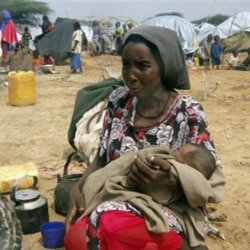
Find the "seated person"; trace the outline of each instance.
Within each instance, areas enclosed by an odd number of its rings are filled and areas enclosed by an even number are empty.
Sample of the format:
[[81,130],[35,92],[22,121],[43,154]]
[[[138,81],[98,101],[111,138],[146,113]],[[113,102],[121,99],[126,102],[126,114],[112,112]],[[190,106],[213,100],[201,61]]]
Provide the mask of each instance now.
[[[88,166],[81,179],[71,188],[70,195],[69,211],[65,222],[67,233],[65,239],[66,250],[83,250],[87,243],[90,249],[161,249],[183,249],[190,250],[190,246],[183,248],[187,240],[192,249],[201,249],[208,231],[207,216],[202,206],[208,202],[220,202],[224,194],[225,179],[220,166],[220,161],[210,135],[205,113],[198,101],[189,96],[179,94],[177,90],[186,90],[190,88],[185,56],[175,32],[169,29],[161,27],[140,26],[133,29],[123,38],[121,50],[122,62],[122,76],[125,86],[114,89],[109,96],[107,107],[103,121],[103,127],[95,158]],[[169,201],[176,200],[169,188],[169,175],[178,168],[170,167],[169,161],[177,166],[176,161],[166,159],[169,155],[166,149],[176,151],[189,142],[199,143],[208,149],[216,161],[217,166],[208,182],[197,170],[183,166],[180,162],[178,170],[182,173],[183,180],[187,186],[185,196],[188,202],[169,203]],[[103,184],[107,185],[106,171],[109,171],[110,164],[115,165],[110,174],[120,173],[125,189],[121,194],[127,193],[127,180],[133,190],[138,188],[139,192],[134,191],[129,194],[137,196],[120,200],[110,195],[104,196],[105,206],[93,192],[99,186],[97,192],[102,190]],[[153,191],[162,191],[162,198],[166,201],[152,199],[152,195],[144,194],[141,190]],[[153,227],[153,231],[148,229],[148,219],[153,217],[160,227]],[[86,202],[87,197],[93,198],[98,202],[93,211]],[[95,173],[100,175],[98,181],[93,181],[90,190],[86,193],[87,182],[96,177]],[[152,155],[145,159],[145,150],[158,149]],[[157,170],[150,168],[152,163],[160,168]],[[186,221],[182,211],[186,211],[185,215],[190,215]],[[137,202],[141,205],[151,203],[139,209]],[[140,200],[142,196],[147,197],[147,201]],[[82,219],[78,217],[84,212]],[[196,198],[202,192],[206,193]]]
[[[41,66],[49,66],[47,67],[43,67],[41,68],[43,73],[56,73],[55,68],[55,61],[54,59],[49,52],[46,52],[43,57],[43,65]],[[52,67],[49,67],[50,66]]]
[[238,66],[234,68],[237,70],[249,71],[250,69],[250,47],[247,51],[248,54],[244,61]]
[[21,40],[20,42],[16,44],[16,46],[11,49],[13,50],[10,50],[7,56],[6,63],[9,67],[9,70],[12,71],[27,71],[32,70],[32,62],[31,51],[29,48],[25,47],[23,42]]
[[42,30],[42,34],[39,35],[35,37],[34,42],[38,42],[38,40],[39,40],[45,35],[53,29],[53,25],[49,19],[50,18],[46,15],[43,15],[42,20],[43,18],[43,21],[41,25],[38,26],[40,26]]
[[33,53],[32,63],[33,71],[39,71],[41,66],[44,65],[44,59],[39,55],[39,51],[38,50],[34,50]]
[[229,59],[228,64],[228,69],[235,69],[238,65],[238,53],[237,51],[233,51],[232,54]]
[[[126,201],[126,199],[134,200],[140,210],[147,215],[149,224],[157,227],[157,221],[156,224],[154,215],[147,214],[147,210],[153,209],[159,217],[157,205],[155,205],[159,202],[175,204],[175,202],[183,202],[186,190],[189,190],[189,185],[182,181],[182,179],[188,171],[183,168],[190,167],[198,171],[193,171],[193,182],[197,182],[198,187],[205,179],[199,175],[198,172],[207,179],[209,179],[213,173],[216,167],[216,163],[214,158],[210,152],[204,146],[190,143],[184,145],[175,153],[169,150],[165,150],[164,152],[160,149],[159,154],[164,155],[164,160],[169,162],[168,169],[164,169],[154,164],[155,161],[158,156],[158,151],[159,147],[152,147],[153,151],[152,152],[150,147],[141,150],[145,152],[145,160],[140,157],[144,154],[131,153],[127,155],[125,160],[121,157],[107,165],[105,169],[101,169],[91,174],[88,178],[83,189],[83,195],[85,198],[85,211],[83,216],[90,219],[99,210],[107,205],[108,199],[112,199],[114,201]],[[153,169],[156,171],[169,171],[169,183],[168,190],[162,192],[162,186],[152,188],[152,186],[148,186],[147,188],[136,188],[133,184],[133,179],[128,177],[128,174],[134,165],[130,163],[132,162],[135,156],[146,162],[147,160],[148,167]],[[66,249],[72,249],[67,247],[69,246],[71,241],[69,234],[65,239]],[[202,245],[196,249],[209,249],[204,245]],[[196,194],[190,192],[189,194],[193,200]],[[93,187],[93,182],[95,184],[98,179],[99,183]],[[140,204],[140,198],[146,206]],[[102,182],[100,176],[104,177]],[[185,226],[180,223],[180,227]],[[199,178],[204,179],[200,182]],[[163,209],[160,205],[159,210]],[[178,174],[174,174],[176,170]],[[187,178],[189,182],[191,178]],[[151,196],[153,200],[148,198]],[[167,201],[168,197],[171,201]],[[119,165],[120,169],[116,167]],[[147,229],[151,232],[150,228]],[[150,209],[147,208],[149,205]]]

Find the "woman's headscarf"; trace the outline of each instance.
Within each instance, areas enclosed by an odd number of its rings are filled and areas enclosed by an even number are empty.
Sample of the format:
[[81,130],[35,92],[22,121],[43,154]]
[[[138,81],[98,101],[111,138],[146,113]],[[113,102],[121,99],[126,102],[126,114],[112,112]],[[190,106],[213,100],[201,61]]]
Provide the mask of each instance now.
[[1,25],[1,29],[2,33],[5,27],[7,23],[8,24],[10,20],[12,20],[10,12],[7,10],[3,10],[2,9],[1,14],[3,17]]
[[122,49],[124,47],[128,39],[132,35],[137,35],[143,37],[143,38],[156,46],[160,53],[161,58],[164,65],[162,80],[163,78],[163,84],[168,86],[166,88],[181,89],[190,89],[190,85],[187,67],[184,53],[177,36],[175,31],[171,30],[167,28],[155,26],[140,26],[133,29],[128,33],[124,37],[122,45]]

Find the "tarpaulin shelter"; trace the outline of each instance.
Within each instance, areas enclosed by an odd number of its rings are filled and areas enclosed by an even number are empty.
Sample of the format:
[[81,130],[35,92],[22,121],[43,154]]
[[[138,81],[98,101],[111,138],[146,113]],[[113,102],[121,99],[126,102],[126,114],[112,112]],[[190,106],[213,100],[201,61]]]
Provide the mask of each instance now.
[[190,22],[182,17],[170,15],[164,15],[162,16],[157,16],[145,19],[138,25],[156,26],[165,27],[175,31],[176,32],[183,49],[185,54],[191,54],[195,52],[198,48],[198,42],[195,31],[195,26]]
[[217,27],[216,26],[209,23],[205,23],[207,22],[203,23],[195,28],[197,36],[198,41],[200,45],[203,44],[209,34],[213,34],[213,30]]
[[71,50],[71,40],[74,29],[73,23],[77,21],[76,19],[61,18],[57,18],[54,25],[54,28],[35,43],[35,46],[37,50],[38,50],[40,55],[44,55],[47,52],[49,52],[55,60],[56,64],[62,64],[65,59],[69,58]]
[[250,12],[244,11],[246,12],[241,12],[234,15],[230,17],[223,22],[219,25],[215,27],[212,33],[214,34],[212,35],[219,35],[221,39],[224,39],[230,37],[235,34],[245,31],[250,32]]
[[250,48],[250,32],[244,31],[243,31],[233,35],[232,36],[225,39],[222,39],[222,43],[225,48],[225,52],[229,52],[236,51],[240,52],[241,51],[245,51]]

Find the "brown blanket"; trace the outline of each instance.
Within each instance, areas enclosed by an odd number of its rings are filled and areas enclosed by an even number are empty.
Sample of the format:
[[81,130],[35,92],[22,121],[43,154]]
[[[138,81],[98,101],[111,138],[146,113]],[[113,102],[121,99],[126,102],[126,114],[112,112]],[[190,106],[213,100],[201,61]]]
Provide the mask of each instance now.
[[[162,205],[170,208],[176,215],[185,229],[191,245],[196,245],[204,240],[204,218],[200,211],[197,207],[209,202],[216,203],[221,201],[224,193],[225,178],[220,168],[216,169],[210,180],[206,180],[198,171],[183,164],[176,162],[170,154],[168,150],[162,147],[156,146],[152,146],[136,152],[127,154],[110,163],[106,167],[95,172],[88,177],[83,188],[83,193],[86,209],[83,216],[90,213],[100,204],[105,201],[111,200],[122,201],[127,201],[139,209],[145,218],[146,224],[149,231],[156,233],[161,233],[169,231],[168,221],[162,211]],[[152,156],[158,156],[169,160],[172,164],[171,174],[175,175],[179,180],[186,198],[187,202],[183,201],[178,201],[182,193],[176,193],[163,186],[149,189],[142,192],[126,186],[126,178],[133,164],[135,155],[138,155],[145,163],[150,164],[150,160]]]

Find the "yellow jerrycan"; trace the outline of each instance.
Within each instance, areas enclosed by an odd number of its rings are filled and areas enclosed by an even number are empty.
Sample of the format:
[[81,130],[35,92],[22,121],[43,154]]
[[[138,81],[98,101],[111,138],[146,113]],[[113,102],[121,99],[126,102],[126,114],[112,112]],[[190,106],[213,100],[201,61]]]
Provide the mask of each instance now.
[[36,103],[36,94],[35,77],[35,73],[32,71],[11,71],[8,73],[9,93],[9,104],[13,106],[22,106],[34,104]]
[[[38,169],[36,165],[32,162],[26,162],[26,163],[14,165],[10,165],[0,166],[1,175],[0,176],[0,194],[2,194],[9,193],[16,180],[20,178],[25,175],[36,176],[38,179]],[[33,177],[30,177],[25,179],[25,180],[21,182],[19,187],[20,189],[24,189],[31,188],[33,184]]]
[[199,59],[196,55],[194,58],[194,66],[197,68],[201,67],[200,66]]

